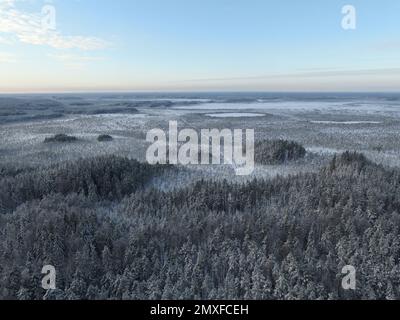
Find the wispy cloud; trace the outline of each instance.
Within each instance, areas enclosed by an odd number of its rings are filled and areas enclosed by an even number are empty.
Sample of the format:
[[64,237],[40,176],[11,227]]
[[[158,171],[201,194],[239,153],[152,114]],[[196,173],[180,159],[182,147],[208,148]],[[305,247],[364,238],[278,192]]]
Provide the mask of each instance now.
[[3,33],[12,35],[21,42],[34,45],[46,45],[56,49],[69,49],[94,50],[103,49],[109,46],[108,42],[102,39],[95,37],[63,35],[60,31],[43,28],[42,22],[43,16],[38,13],[33,13],[23,12],[17,9],[16,0],[0,0],[0,33]]

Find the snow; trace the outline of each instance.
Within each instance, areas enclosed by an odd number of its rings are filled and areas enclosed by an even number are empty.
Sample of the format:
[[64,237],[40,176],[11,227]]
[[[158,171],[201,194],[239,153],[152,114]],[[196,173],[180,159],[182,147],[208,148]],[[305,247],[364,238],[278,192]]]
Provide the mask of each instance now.
[[345,125],[362,124],[380,124],[383,122],[375,121],[310,121],[311,123],[318,124],[341,124]]
[[303,102],[291,101],[271,101],[269,102],[254,102],[232,103],[221,102],[211,103],[203,103],[194,105],[180,106],[173,107],[174,109],[195,110],[240,110],[259,109],[266,110],[275,109],[286,110],[311,109],[334,108],[342,107],[342,103],[333,102],[307,101]]
[[264,101],[260,100],[253,102],[242,102],[238,103],[220,102],[209,102],[192,105],[191,104],[172,107],[173,109],[186,110],[211,110],[215,111],[220,110],[268,110],[287,111],[294,110],[298,111],[327,110],[335,111],[350,110],[365,113],[373,113],[377,112],[379,113],[387,111],[398,113],[400,112],[400,107],[399,103],[387,102],[384,103],[375,101],[367,102],[363,100],[357,101],[307,101]]
[[217,113],[213,114],[206,114],[206,116],[214,118],[233,118],[250,117],[261,117],[265,116],[265,114],[257,113]]

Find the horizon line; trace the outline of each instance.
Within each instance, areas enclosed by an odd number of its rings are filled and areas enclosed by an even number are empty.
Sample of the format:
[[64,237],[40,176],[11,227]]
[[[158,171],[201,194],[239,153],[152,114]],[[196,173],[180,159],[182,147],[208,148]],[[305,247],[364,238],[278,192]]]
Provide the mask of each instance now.
[[275,91],[267,90],[89,90],[81,89],[83,90],[76,89],[78,90],[70,90],[60,91],[56,90],[30,91],[0,91],[0,96],[11,95],[22,95],[59,94],[113,94],[117,93],[122,94],[174,94],[187,94],[194,93],[192,94],[211,93],[248,93],[271,94],[302,94],[300,93],[309,94],[384,94],[400,94],[400,91],[386,90],[370,90],[366,91],[354,90],[345,91],[315,90],[292,90],[288,91],[282,90],[273,90]]

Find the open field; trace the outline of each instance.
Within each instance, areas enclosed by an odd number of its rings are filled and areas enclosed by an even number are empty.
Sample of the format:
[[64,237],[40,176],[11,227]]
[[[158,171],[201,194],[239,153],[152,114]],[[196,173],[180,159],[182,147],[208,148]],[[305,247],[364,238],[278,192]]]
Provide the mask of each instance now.
[[[179,128],[193,128],[197,130],[210,128],[254,128],[258,139],[283,139],[292,140],[303,144],[309,153],[306,163],[291,164],[285,168],[257,168],[254,175],[272,175],[278,172],[292,172],[296,166],[300,170],[315,168],[315,164],[323,164],[332,154],[350,150],[362,152],[375,161],[391,166],[399,166],[400,100],[396,100],[397,96],[366,98],[361,96],[318,99],[318,97],[305,97],[285,99],[254,97],[216,96],[211,94],[203,98],[187,96],[163,97],[124,95],[43,96],[31,98],[27,97],[14,97],[0,98],[0,124],[0,159],[2,163],[32,166],[104,154],[122,155],[144,161],[148,144],[145,140],[147,131],[153,128],[167,129],[169,120],[177,120]],[[59,133],[72,135],[79,138],[79,142],[71,144],[42,144],[45,138]],[[114,141],[106,143],[99,143],[96,138],[102,134],[112,135]],[[227,172],[224,168],[209,168],[202,167],[190,169],[196,172],[221,170]]]

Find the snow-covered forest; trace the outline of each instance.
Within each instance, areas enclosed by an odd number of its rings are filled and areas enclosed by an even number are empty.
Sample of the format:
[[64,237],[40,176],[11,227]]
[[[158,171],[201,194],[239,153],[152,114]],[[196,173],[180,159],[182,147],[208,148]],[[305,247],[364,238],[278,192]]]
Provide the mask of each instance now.
[[[52,97],[56,104],[40,102],[22,103],[22,97],[12,101],[16,107],[1,118],[0,166],[0,299],[400,299],[400,180],[398,131],[400,127],[399,112],[392,97],[382,109],[348,104],[341,109],[335,104],[321,102],[319,110],[297,107],[279,108],[275,102],[249,104],[225,99],[213,103],[225,110],[229,104],[232,110],[244,105],[247,111],[261,111],[265,116],[238,118],[208,117],[210,101],[154,100],[153,105],[142,97],[128,104],[126,96],[115,99]],[[189,128],[256,128],[256,169],[251,176],[240,178],[227,166],[192,166],[148,165],[144,159],[146,128],[164,127],[173,117]],[[44,290],[40,285],[43,265],[55,266],[57,290]],[[357,290],[342,290],[342,267],[353,265],[357,271]],[[119,109],[134,108],[134,113],[108,113],[114,106]],[[102,134],[113,138],[105,142],[97,140]],[[71,105],[79,102],[80,115],[75,110]],[[51,117],[54,108],[62,114]],[[58,133],[64,139],[52,140]],[[78,138],[64,141],[66,136]],[[25,115],[18,120],[17,112]],[[33,120],[31,109],[38,118]]]
[[[94,159],[67,166],[61,166],[47,172],[37,171],[1,178],[1,208],[14,211],[0,216],[0,260],[0,298],[37,299],[201,299],[312,299],[363,298],[374,299],[399,298],[400,272],[399,266],[400,248],[399,232],[400,224],[400,169],[388,170],[369,161],[360,154],[346,153],[333,159],[330,164],[319,172],[269,180],[256,180],[243,184],[203,181],[178,191],[164,192],[151,189],[144,190],[144,184],[153,175],[157,175],[160,168],[149,169],[133,161],[114,157]],[[52,263],[58,271],[58,290],[46,292],[38,286],[41,266]],[[348,263],[356,266],[359,273],[357,291],[344,292],[339,285],[341,268]]]

